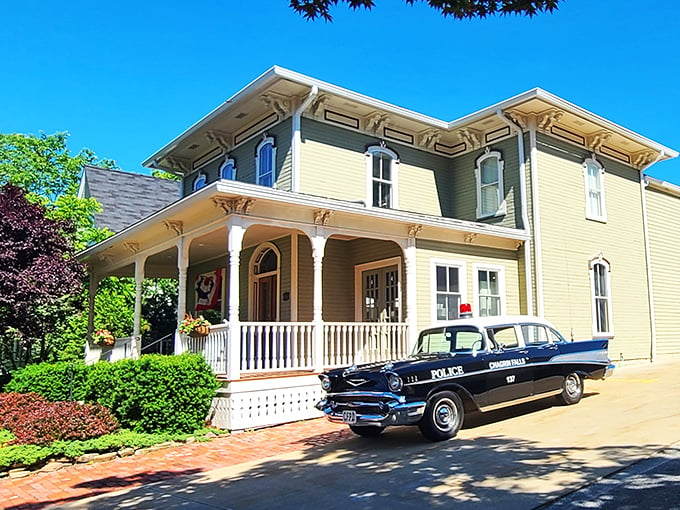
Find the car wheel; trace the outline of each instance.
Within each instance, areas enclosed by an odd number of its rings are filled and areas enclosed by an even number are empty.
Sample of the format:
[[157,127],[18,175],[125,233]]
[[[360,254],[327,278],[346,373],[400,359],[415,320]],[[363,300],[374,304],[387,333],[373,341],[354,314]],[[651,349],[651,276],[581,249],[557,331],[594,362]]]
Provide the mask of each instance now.
[[582,378],[577,373],[571,373],[565,377],[562,386],[562,392],[558,398],[561,403],[565,405],[572,405],[578,403],[581,399],[584,391]]
[[423,417],[418,424],[420,431],[424,436],[432,441],[443,441],[454,437],[462,426],[464,414],[463,402],[455,392],[444,391],[434,395],[428,400]]
[[376,437],[380,435],[383,431],[385,427],[373,426],[365,426],[349,425],[352,432],[360,436],[365,437]]

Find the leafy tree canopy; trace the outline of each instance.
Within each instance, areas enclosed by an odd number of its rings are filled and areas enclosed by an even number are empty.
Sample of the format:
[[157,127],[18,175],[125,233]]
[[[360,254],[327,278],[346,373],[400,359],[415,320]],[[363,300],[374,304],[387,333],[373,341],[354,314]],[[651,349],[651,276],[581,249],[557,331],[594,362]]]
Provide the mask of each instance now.
[[[558,3],[562,0],[404,0],[407,4],[412,5],[418,1],[425,3],[446,17],[450,16],[455,19],[478,18],[484,18],[490,15],[503,15],[514,14],[532,17],[542,12],[551,12],[557,9]],[[310,20],[321,18],[331,22],[330,8],[343,3],[348,4],[352,9],[365,8],[369,10],[375,6],[375,2],[371,0],[290,0],[290,5],[297,13]]]
[[115,161],[107,159],[98,159],[92,150],[85,148],[73,156],[67,147],[68,134],[62,132],[50,135],[0,134],[0,185],[10,184],[25,189],[27,200],[45,206],[47,217],[56,220],[73,222],[76,228],[67,233],[73,240],[77,249],[81,249],[93,243],[101,240],[111,234],[94,228],[93,217],[94,213],[99,211],[100,205],[93,199],[77,198],[80,175],[84,165],[90,164],[108,168],[117,168]]
[[47,345],[44,340],[46,333],[53,330],[60,317],[58,310],[64,309],[63,302],[77,295],[81,291],[84,272],[82,265],[74,258],[75,252],[68,235],[75,229],[72,223],[47,218],[43,206],[29,201],[21,188],[10,184],[0,187],[0,347],[3,359],[10,360],[14,367],[30,362],[33,358],[44,359],[47,355]]

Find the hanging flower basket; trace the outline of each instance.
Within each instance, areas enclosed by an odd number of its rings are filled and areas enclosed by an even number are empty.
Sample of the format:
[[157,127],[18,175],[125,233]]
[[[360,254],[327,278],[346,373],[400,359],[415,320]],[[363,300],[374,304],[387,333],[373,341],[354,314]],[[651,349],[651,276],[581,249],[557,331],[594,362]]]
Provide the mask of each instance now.
[[211,324],[203,316],[193,317],[189,314],[186,314],[184,319],[180,325],[179,329],[180,333],[186,334],[193,338],[206,337],[209,333]]
[[109,347],[115,345],[115,338],[112,333],[108,330],[104,329],[100,329],[95,331],[92,336],[94,343],[103,347]]

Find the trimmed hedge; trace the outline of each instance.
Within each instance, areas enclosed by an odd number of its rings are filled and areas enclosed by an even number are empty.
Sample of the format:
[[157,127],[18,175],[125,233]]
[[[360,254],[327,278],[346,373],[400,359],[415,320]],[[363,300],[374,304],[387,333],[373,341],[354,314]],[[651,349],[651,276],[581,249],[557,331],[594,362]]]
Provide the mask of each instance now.
[[84,400],[85,391],[88,368],[83,361],[77,362],[63,362],[34,364],[13,372],[11,380],[6,385],[3,391],[8,392],[27,393],[32,392],[40,394],[48,400],[53,402],[60,401],[80,401]]
[[[145,433],[163,432],[174,433],[188,433],[203,427],[218,385],[216,377],[201,355],[186,353],[178,356],[145,355],[136,360],[122,360],[114,363],[102,362],[90,366],[76,364],[83,368],[82,377],[73,377],[73,387],[63,381],[73,373],[65,370],[62,363],[34,365],[15,373],[7,390],[38,393],[49,399],[62,400],[65,389],[76,398],[86,402],[97,403],[111,410],[122,427]],[[52,381],[53,387],[45,381]]]

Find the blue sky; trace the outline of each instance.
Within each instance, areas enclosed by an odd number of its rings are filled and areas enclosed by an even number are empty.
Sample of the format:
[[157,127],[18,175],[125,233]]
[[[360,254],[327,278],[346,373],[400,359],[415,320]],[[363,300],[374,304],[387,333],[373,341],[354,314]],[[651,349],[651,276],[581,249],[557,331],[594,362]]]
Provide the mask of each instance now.
[[[334,23],[305,21],[288,7],[288,0],[117,1],[111,2],[35,0],[3,3],[0,45],[5,51],[0,73],[0,132],[31,133],[69,131],[72,152],[88,146],[101,157],[114,159],[127,171],[143,172],[142,161],[274,64],[444,120],[453,120],[537,86],[675,150],[680,150],[680,25],[680,4],[667,0],[564,0],[558,12],[529,19],[515,16],[466,21],[447,20],[425,5],[409,6],[399,0],[378,0],[372,12],[352,11],[343,5],[333,9]],[[648,174],[680,185],[680,158],[652,166]]]

